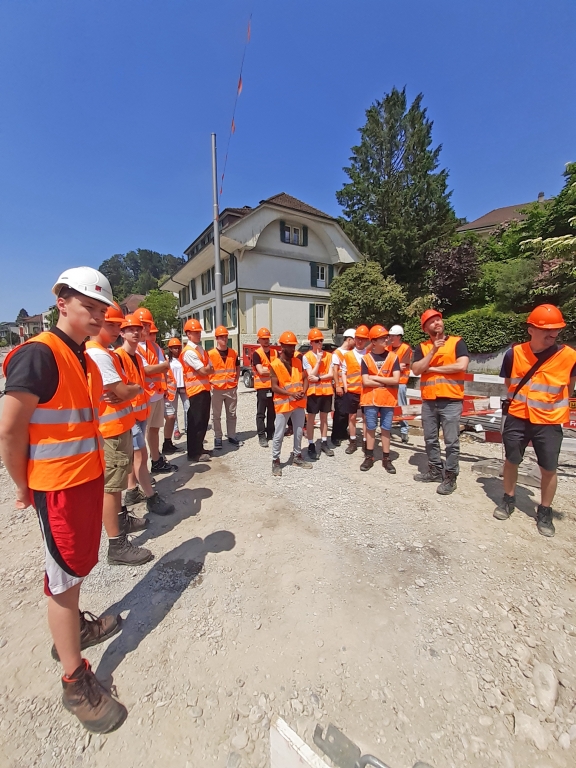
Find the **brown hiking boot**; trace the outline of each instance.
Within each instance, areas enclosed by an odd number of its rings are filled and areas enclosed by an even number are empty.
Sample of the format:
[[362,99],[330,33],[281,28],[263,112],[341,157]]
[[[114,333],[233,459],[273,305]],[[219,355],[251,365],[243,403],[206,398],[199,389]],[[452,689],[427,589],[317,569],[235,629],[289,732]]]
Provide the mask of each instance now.
[[349,443],[348,447],[345,449],[345,453],[349,455],[350,455],[356,452],[357,448],[356,440],[350,440]]
[[392,474],[396,474],[396,469],[393,464],[389,456],[384,456],[382,460],[382,465],[385,470],[389,473]]
[[[80,628],[80,644],[81,650],[88,648],[101,643],[118,633],[121,629],[122,620],[121,616],[105,615],[98,617],[89,612],[79,612]],[[59,656],[55,646],[53,644],[51,652],[52,657],[59,662]]]
[[127,716],[127,710],[120,702],[113,698],[110,693],[95,676],[87,660],[83,659],[82,664],[70,677],[63,676],[62,681],[63,691],[62,700],[64,707],[78,718],[81,723],[88,731],[96,733],[108,733],[117,729],[125,720]]
[[152,560],[154,556],[151,551],[143,547],[138,547],[131,543],[125,533],[120,533],[119,536],[109,540],[109,546],[107,558],[108,565],[118,565],[135,566],[144,564]]
[[129,506],[133,506],[139,503],[146,501],[146,496],[138,486],[132,489],[128,489],[125,493],[124,500],[124,505]]
[[435,467],[430,464],[428,470],[425,472],[414,475],[414,480],[421,482],[429,483],[442,481],[443,478],[442,471]]
[[138,517],[128,512],[127,508],[124,505],[120,514],[119,515],[119,521],[120,531],[125,534],[130,534],[142,531],[147,528],[149,524],[149,519]]

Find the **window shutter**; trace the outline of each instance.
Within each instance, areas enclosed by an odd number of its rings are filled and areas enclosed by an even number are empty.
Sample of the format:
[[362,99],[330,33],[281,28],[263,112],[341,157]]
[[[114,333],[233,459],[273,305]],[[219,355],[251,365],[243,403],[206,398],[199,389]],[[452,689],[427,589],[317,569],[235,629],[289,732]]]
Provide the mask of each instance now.
[[317,287],[317,264],[314,262],[310,262],[311,274],[311,286],[313,287]]
[[316,325],[316,304],[314,303],[310,303],[309,306],[309,327],[313,329]]
[[334,267],[331,263],[328,266],[328,280],[327,287],[330,286],[330,285],[334,278]]
[[308,244],[308,227],[305,225],[303,225],[302,230],[302,246],[307,246]]
[[327,305],[327,320],[326,327],[331,330],[333,327],[333,323],[331,305]]
[[281,242],[285,242],[284,241],[285,221],[282,220],[278,223],[280,223],[280,238]]

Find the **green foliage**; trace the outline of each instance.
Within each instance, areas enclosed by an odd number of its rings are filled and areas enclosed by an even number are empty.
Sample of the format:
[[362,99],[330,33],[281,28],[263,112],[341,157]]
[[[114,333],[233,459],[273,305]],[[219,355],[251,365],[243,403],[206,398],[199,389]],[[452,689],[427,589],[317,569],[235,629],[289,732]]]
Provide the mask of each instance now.
[[5,347],[8,345],[8,341],[4,338],[0,338],[0,347]]
[[536,279],[539,273],[539,264],[536,259],[518,258],[500,264],[495,284],[495,297],[497,308],[501,310],[526,311],[533,307],[532,293]]
[[436,305],[437,301],[437,297],[433,294],[427,294],[413,299],[411,303],[406,307],[405,314],[409,318],[419,318],[425,310]]
[[49,327],[53,327],[57,324],[59,317],[59,312],[56,305],[51,306],[47,316],[47,320]]
[[180,322],[178,318],[178,300],[171,292],[152,289],[146,297],[145,301],[139,305],[149,309],[153,316],[156,324],[159,330],[158,339],[159,341],[172,332],[172,330],[180,328]]
[[394,275],[399,282],[414,286],[421,285],[424,275],[427,251],[454,232],[456,220],[447,189],[448,171],[438,170],[441,145],[432,148],[432,125],[423,106],[421,93],[408,108],[405,90],[394,89],[380,101],[376,101],[366,112],[366,124],[359,130],[361,137],[360,144],[353,147],[349,167],[343,168],[351,181],[335,194],[344,211],[342,225],[357,247],[371,259],[378,261],[386,274]]
[[144,249],[139,249],[123,254],[116,254],[102,263],[98,268],[110,281],[115,299],[121,301],[132,293],[145,294],[154,289],[158,288],[159,283],[168,275],[173,274],[186,260],[182,257],[176,257],[170,254],[162,254]]
[[391,277],[384,277],[380,265],[371,261],[361,261],[347,269],[332,281],[330,289],[332,315],[338,327],[343,328],[356,326],[362,323],[369,325],[380,323],[387,325],[397,321],[404,313],[406,305],[406,294],[402,287]]
[[567,328],[561,332],[562,339],[566,341],[572,341],[576,340],[576,296],[560,306],[560,308],[567,324]]
[[477,247],[474,241],[470,239],[463,239],[457,242],[441,245],[433,249],[428,255],[428,264],[430,271],[429,286],[437,299],[440,308],[457,308],[465,306],[470,303],[470,298],[479,274],[479,256]]
[[26,309],[22,308],[19,312],[16,319],[16,324],[21,324],[22,320],[30,316]]

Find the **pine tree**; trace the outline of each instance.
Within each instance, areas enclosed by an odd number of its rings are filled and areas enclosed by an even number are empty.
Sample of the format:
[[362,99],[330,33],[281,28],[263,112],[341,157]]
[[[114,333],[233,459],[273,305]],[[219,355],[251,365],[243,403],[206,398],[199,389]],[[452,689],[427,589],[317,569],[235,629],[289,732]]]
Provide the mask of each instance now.
[[422,285],[425,275],[427,252],[455,231],[456,219],[450,201],[451,192],[447,190],[448,170],[438,170],[441,145],[432,148],[432,122],[426,117],[426,109],[421,106],[423,97],[420,93],[408,109],[405,88],[400,91],[395,88],[380,101],[376,101],[366,112],[366,123],[359,131],[361,135],[360,145],[353,147],[349,167],[343,168],[350,180],[335,196],[344,210],[343,227],[359,249],[371,259],[378,261],[386,274],[394,275],[399,282],[415,287]]

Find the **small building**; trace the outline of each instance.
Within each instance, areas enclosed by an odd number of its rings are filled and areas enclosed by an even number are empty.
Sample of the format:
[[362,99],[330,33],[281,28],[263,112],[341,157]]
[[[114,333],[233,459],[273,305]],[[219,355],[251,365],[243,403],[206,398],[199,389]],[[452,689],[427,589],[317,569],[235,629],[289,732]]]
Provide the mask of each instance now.
[[26,339],[30,338],[35,335],[36,335],[44,330],[44,322],[43,313],[23,318],[20,322],[20,327],[24,327],[24,335]]
[[144,301],[146,297],[145,295],[135,294],[131,294],[122,301],[118,303],[124,315],[132,314],[140,305]]
[[537,202],[541,204],[548,202],[545,198],[543,192],[539,192],[537,201],[533,201],[523,204],[513,205],[495,209],[473,221],[460,226],[456,229],[460,233],[474,233],[481,236],[487,237],[499,227],[512,221],[521,221],[526,218],[525,209]]
[[[240,351],[243,343],[255,343],[258,327],[267,326],[276,340],[283,330],[292,330],[302,342],[306,339],[309,329],[316,326],[323,330],[327,339],[332,339],[333,327],[330,311],[330,282],[345,268],[361,259],[361,255],[333,217],[285,193],[280,193],[260,202],[257,207],[225,208],[220,215],[220,241],[223,291],[223,316],[233,347]],[[213,228],[211,224],[186,249],[187,262],[169,279],[161,285],[161,289],[179,293],[179,319],[197,318],[203,325],[203,342],[208,349],[214,345],[215,312]]]

